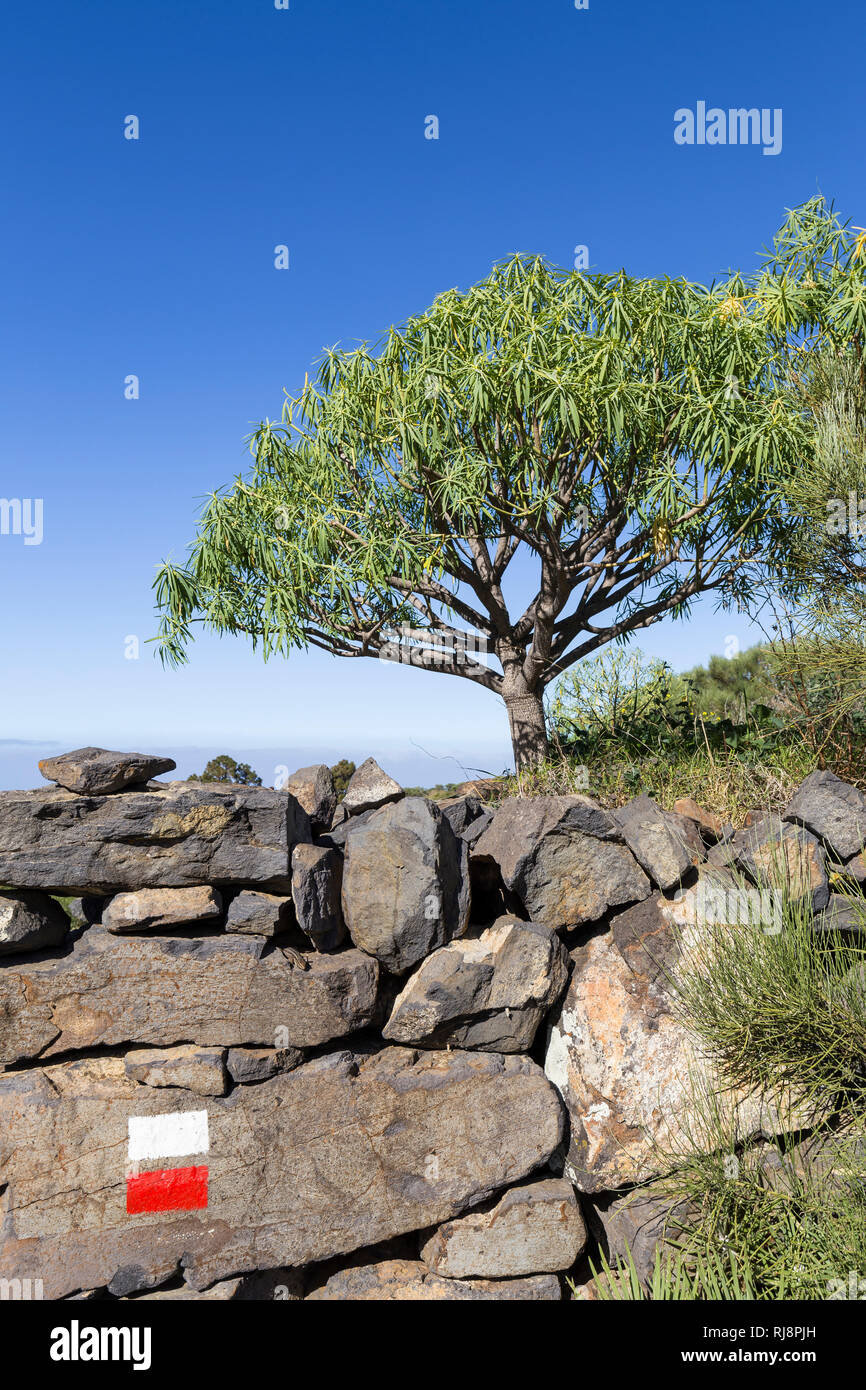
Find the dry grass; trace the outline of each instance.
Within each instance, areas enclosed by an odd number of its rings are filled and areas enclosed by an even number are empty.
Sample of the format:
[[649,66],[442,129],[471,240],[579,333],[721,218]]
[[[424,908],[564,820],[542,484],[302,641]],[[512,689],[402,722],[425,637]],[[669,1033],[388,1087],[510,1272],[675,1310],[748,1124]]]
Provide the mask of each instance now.
[[818,765],[815,754],[803,745],[779,750],[770,761],[750,760],[735,752],[721,753],[702,750],[670,760],[649,757],[639,762],[599,759],[582,766],[564,756],[554,757],[539,768],[507,778],[505,795],[530,797],[544,795],[586,793],[610,809],[620,806],[643,792],[670,810],[677,799],[689,795],[707,810],[724,820],[739,825],[748,811],[754,809],[774,810],[783,808],[801,781]]

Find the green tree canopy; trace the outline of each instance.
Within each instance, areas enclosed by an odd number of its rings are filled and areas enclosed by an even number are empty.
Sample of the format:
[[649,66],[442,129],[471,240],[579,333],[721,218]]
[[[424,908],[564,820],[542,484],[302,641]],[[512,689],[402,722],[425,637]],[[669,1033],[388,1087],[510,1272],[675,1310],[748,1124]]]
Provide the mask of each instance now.
[[748,602],[752,579],[785,519],[774,499],[806,439],[805,424],[784,386],[779,361],[810,304],[787,302],[770,267],[750,280],[735,274],[708,288],[677,279],[563,271],[521,254],[466,291],[449,290],[374,348],[330,349],[298,397],[287,396],[280,424],[266,420],[251,437],[252,472],[208,500],[187,564],[163,564],[155,583],[164,659],[182,661],[196,622],[224,634],[243,634],[267,656],[313,645],[344,657],[383,656],[470,679],[501,696],[507,705],[517,765],[529,765],[547,752],[542,695],[547,684],[586,655],[670,615],[684,616],[695,596],[712,590],[725,605]]
[[350,779],[356,770],[356,766],[354,762],[345,758],[340,760],[330,768],[331,775],[338,798],[342,800],[347,790]]
[[239,763],[228,754],[217,756],[209,761],[201,775],[194,774],[188,779],[206,782],[216,782],[256,786],[262,786],[262,781],[258,774],[246,763]]

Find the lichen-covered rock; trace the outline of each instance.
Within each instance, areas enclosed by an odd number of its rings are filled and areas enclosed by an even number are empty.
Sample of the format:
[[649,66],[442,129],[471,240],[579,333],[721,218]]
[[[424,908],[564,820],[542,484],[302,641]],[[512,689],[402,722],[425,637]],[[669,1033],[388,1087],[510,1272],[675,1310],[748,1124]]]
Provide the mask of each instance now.
[[0,956],[43,950],[59,944],[69,932],[69,918],[57,902],[44,893],[22,891],[16,892],[0,890]]
[[278,951],[263,957],[264,940],[237,936],[190,938],[155,936],[114,936],[96,925],[82,934],[73,949],[59,958],[9,962],[0,973],[0,1062],[11,1063],[86,1048],[132,1044],[171,1046],[186,1042],[218,1046],[273,1045],[276,1031],[281,1030],[280,1046],[316,1046],[369,1025],[375,1015],[378,969],[376,961],[353,949],[334,956],[310,955],[308,971],[293,969]]
[[43,777],[69,790],[89,795],[111,794],[145,782],[175,768],[177,764],[171,758],[135,753],[116,752],[95,747],[87,747],[41,760],[38,765]]
[[[464,1052],[424,1053],[392,1047],[358,1064],[350,1053],[332,1054],[255,1086],[239,1086],[227,1097],[202,1098],[138,1085],[125,1074],[123,1058],[104,1056],[0,1075],[0,1278],[42,1278],[46,1299],[106,1286],[116,1297],[152,1289],[176,1276],[179,1264],[194,1290],[258,1269],[297,1268],[451,1219],[546,1163],[562,1139],[563,1117],[559,1099],[539,1068],[527,1059]],[[179,1163],[207,1165],[206,1209],[136,1213],[127,1211],[128,1143],[133,1118],[138,1153],[141,1134],[149,1138],[137,1174]],[[158,1152],[163,1134],[190,1131],[182,1154]],[[164,1120],[196,1111],[196,1124]],[[207,1143],[206,1153],[191,1154],[188,1147]]]
[[538,1178],[510,1189],[485,1210],[471,1212],[442,1225],[422,1246],[421,1258],[434,1273],[450,1278],[484,1278],[497,1279],[570,1270],[586,1245],[586,1230],[574,1189],[565,1179]]
[[383,770],[373,758],[367,758],[350,778],[342,803],[345,813],[351,817],[365,811],[377,809],[404,796],[403,788]]
[[560,1283],[553,1275],[543,1275],[532,1278],[492,1280],[462,1280],[441,1278],[420,1261],[395,1260],[369,1265],[356,1266],[334,1275],[320,1288],[307,1295],[307,1301],[560,1301],[562,1296]]
[[292,895],[298,925],[317,950],[325,952],[333,951],[342,944],[347,935],[341,904],[343,857],[337,850],[318,845],[304,844],[295,847],[292,857]]
[[346,841],[342,889],[343,916],[354,945],[376,957],[394,974],[404,974],[436,948],[463,934],[468,924],[470,890],[467,846],[457,837],[439,808],[423,797],[410,797],[386,806],[363,823],[350,828]]
[[502,1052],[529,1051],[544,1014],[562,993],[568,974],[568,955],[558,936],[549,928],[507,917],[473,939],[455,941],[431,954],[409,979],[397,999],[382,1035],[393,1041],[429,1047],[455,1046]]
[[226,1052],[224,1048],[184,1045],[165,1049],[134,1049],[127,1052],[124,1061],[126,1073],[130,1078],[144,1085],[155,1087],[179,1087],[202,1096],[222,1096],[228,1092],[228,1077],[226,1069]]
[[222,899],[220,893],[211,887],[203,885],[194,887],[174,889],[153,889],[122,893],[113,897],[103,910],[101,920],[103,926],[112,933],[147,931],[165,931],[177,926],[207,922],[212,923],[222,915]]
[[816,913],[827,906],[830,892],[825,853],[816,836],[798,824],[784,822],[773,813],[764,817],[753,826],[735,835],[737,847],[735,862],[758,886],[782,891],[788,899],[802,899],[808,901]]
[[557,929],[573,928],[600,919],[609,909],[647,898],[652,885],[622,840],[614,819],[587,796],[553,796],[528,799],[511,797],[498,808],[489,827],[473,845],[473,862],[482,864],[488,860],[497,865],[506,888],[517,896],[531,919]]
[[284,893],[290,892],[290,855],[295,843],[310,841],[309,820],[295,799],[286,793],[255,787],[180,782],[116,795],[81,795],[57,788],[24,792],[0,792],[0,882],[16,887],[39,888],[52,893],[106,895],[157,887],[217,886],[253,886]]
[[581,1192],[597,1193],[639,1183],[670,1171],[683,1148],[717,1143],[713,1118],[717,1112],[737,1140],[804,1127],[815,1115],[789,1094],[733,1091],[720,1080],[678,1016],[673,997],[677,973],[699,966],[708,928],[696,908],[699,890],[693,887],[672,903],[657,896],[614,918],[612,932],[594,937],[572,953],[574,969],[558,1016],[550,1029],[544,1070],[562,1095],[571,1118],[571,1140],[565,1160],[565,1175]]

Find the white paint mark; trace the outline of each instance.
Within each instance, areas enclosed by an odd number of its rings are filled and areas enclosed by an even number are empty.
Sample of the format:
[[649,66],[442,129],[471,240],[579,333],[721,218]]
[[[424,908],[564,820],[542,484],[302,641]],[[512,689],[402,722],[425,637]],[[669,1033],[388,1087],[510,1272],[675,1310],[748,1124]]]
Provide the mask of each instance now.
[[208,1115],[206,1110],[143,1117],[128,1117],[128,1158],[130,1162],[141,1160],[205,1153],[209,1151]]

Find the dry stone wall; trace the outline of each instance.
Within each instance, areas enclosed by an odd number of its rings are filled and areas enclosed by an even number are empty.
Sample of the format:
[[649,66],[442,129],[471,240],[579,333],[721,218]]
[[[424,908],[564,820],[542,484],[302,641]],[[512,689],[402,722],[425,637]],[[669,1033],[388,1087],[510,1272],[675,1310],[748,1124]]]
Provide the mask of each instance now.
[[[794,883],[812,901],[818,931],[861,930],[829,888],[828,861],[857,883],[866,835],[866,797],[823,772],[806,780],[783,819],[762,818],[736,834],[687,799],[668,813],[643,796],[614,815],[584,796],[507,799],[491,809],[475,787],[443,804],[406,795],[371,759],[360,768],[339,806],[327,767],[301,768],[282,790],[149,780],[174,768],[170,759],[87,748],[40,765],[54,786],[0,795],[0,1280],[41,1288],[46,1298],[489,1300],[557,1300],[587,1281],[587,1251],[619,1255],[630,1232],[646,1261],[665,1236],[666,1207],[651,1186],[665,1169],[659,1155],[687,1116],[689,1074],[703,1066],[672,1007],[669,970],[701,935],[700,895],[708,877],[739,867],[758,885],[771,848],[780,845]],[[777,1096],[736,1095],[729,1100],[744,1143],[768,1137],[789,1122]]]

